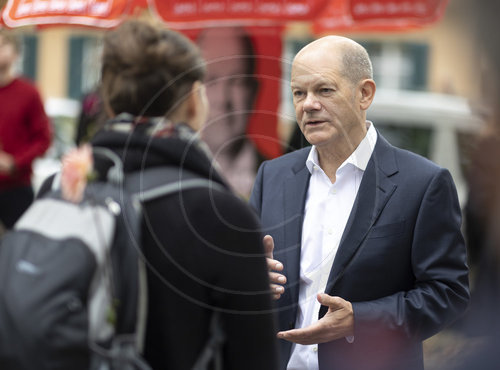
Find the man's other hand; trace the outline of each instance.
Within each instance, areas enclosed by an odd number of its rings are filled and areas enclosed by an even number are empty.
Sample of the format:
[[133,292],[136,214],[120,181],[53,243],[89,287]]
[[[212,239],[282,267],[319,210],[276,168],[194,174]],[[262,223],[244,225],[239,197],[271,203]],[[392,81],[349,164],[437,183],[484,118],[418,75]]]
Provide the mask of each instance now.
[[278,300],[281,296],[285,290],[283,285],[286,283],[286,277],[278,272],[284,268],[282,263],[277,260],[273,259],[274,240],[271,235],[267,235],[263,237],[263,242],[265,250],[268,269],[269,269],[269,278],[271,283],[270,285],[273,299]]

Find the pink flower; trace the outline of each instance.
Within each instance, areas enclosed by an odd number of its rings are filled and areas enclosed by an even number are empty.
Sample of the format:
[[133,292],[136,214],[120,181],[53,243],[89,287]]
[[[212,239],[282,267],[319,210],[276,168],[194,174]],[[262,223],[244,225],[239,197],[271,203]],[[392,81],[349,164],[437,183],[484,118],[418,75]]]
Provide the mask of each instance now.
[[93,172],[93,163],[92,148],[89,144],[85,144],[80,147],[72,150],[65,155],[62,159],[61,188],[63,198],[69,201],[76,203],[81,202],[85,188],[89,178]]

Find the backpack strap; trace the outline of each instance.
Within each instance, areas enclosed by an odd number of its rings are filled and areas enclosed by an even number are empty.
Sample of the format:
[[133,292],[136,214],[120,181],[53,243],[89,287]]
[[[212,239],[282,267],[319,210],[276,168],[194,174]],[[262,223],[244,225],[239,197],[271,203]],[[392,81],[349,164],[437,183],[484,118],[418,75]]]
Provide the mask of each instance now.
[[190,171],[173,166],[163,166],[161,167],[154,167],[131,173],[126,175],[125,184],[125,188],[130,192],[137,195],[140,202],[145,202],[180,192],[185,190],[189,190],[197,188],[206,188],[226,193],[228,189],[219,183],[202,177]]
[[213,359],[215,370],[223,370],[222,347],[225,341],[225,334],[221,323],[220,312],[213,312],[210,324],[210,336],[205,346],[193,367],[192,370],[206,370]]

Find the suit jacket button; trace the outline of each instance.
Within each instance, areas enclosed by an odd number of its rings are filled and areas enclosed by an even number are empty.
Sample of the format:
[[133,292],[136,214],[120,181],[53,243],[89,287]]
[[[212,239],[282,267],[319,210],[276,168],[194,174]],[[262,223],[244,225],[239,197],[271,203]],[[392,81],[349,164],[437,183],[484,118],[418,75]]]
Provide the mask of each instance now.
[[294,322],[292,321],[290,321],[288,325],[289,330],[294,329]]

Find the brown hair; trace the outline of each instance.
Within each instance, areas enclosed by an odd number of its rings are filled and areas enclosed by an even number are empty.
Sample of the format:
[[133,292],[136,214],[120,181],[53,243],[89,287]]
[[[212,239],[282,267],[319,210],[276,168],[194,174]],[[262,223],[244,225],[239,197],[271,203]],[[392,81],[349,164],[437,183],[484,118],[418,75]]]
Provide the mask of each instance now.
[[137,116],[164,116],[174,109],[181,100],[190,90],[195,80],[203,81],[205,74],[205,64],[196,45],[180,33],[140,20],[128,20],[116,29],[107,33],[104,39],[102,74],[102,91],[103,97],[115,114],[126,112]]
[[12,31],[0,28],[0,37],[4,38],[4,43],[10,44],[14,46],[15,51],[19,54],[21,51],[21,41],[18,35]]

